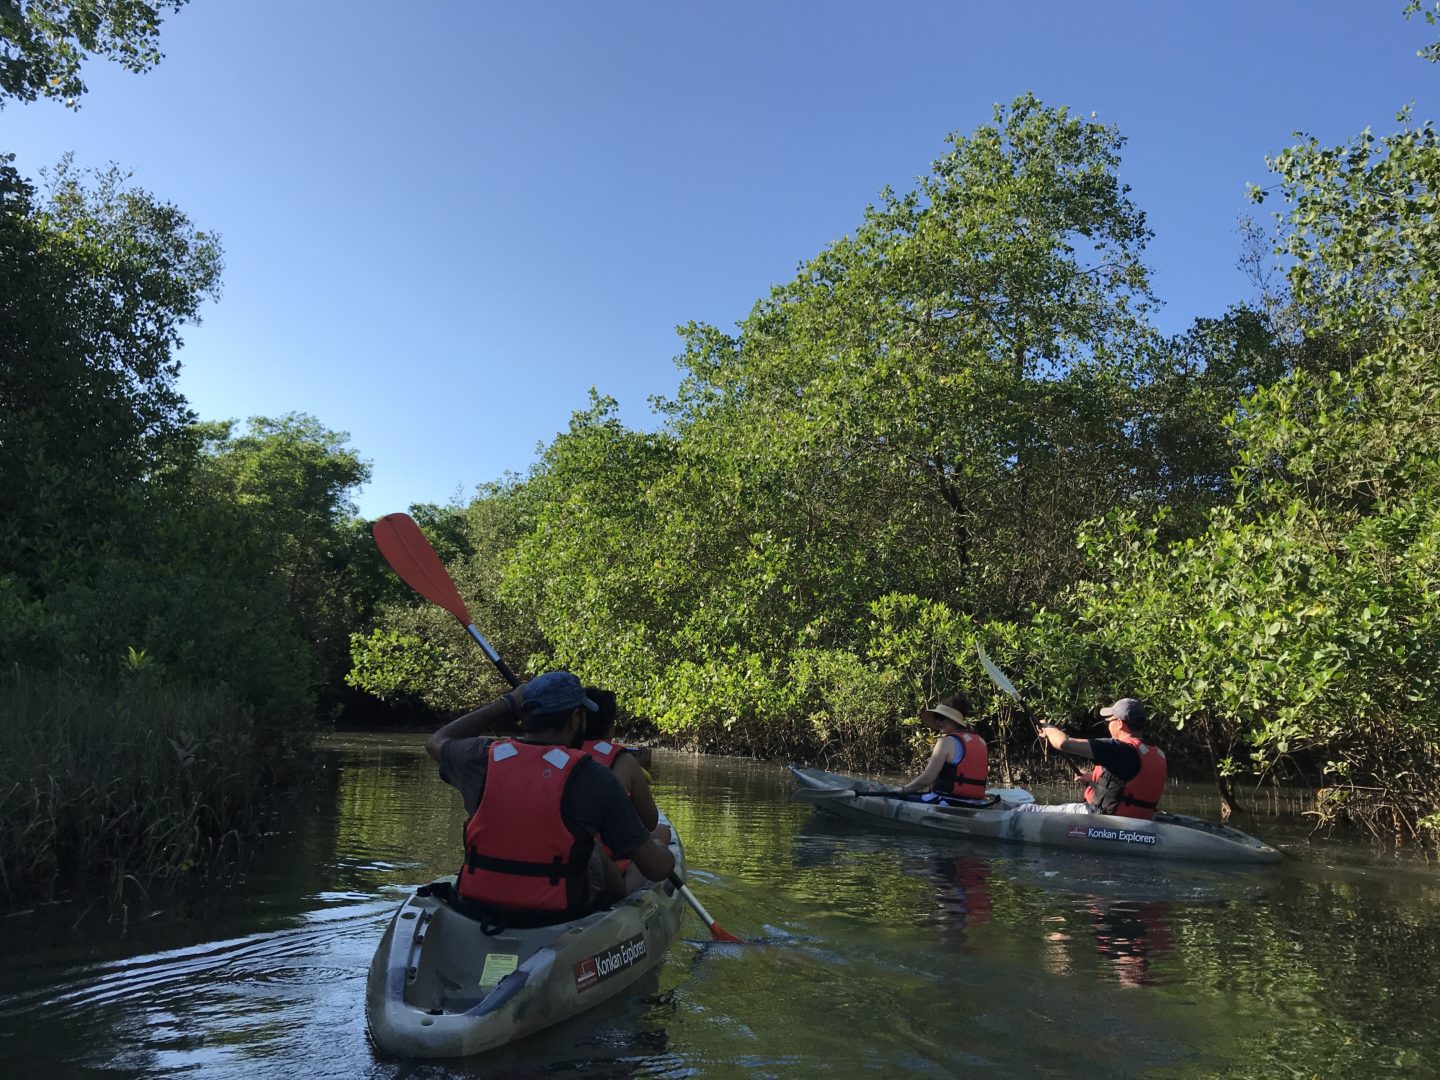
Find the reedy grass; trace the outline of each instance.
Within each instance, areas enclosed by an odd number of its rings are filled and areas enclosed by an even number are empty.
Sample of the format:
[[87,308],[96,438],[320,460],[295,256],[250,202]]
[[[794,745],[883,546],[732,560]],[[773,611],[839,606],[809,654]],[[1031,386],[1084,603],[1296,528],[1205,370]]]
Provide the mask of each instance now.
[[224,687],[205,689],[166,680],[151,672],[125,672],[115,681],[86,681],[65,674],[12,671],[0,683],[0,907],[60,899],[119,903],[129,883],[143,890],[207,876],[224,857],[241,855],[244,839],[257,833],[281,776],[293,761],[292,742],[263,729],[249,709],[230,699]]

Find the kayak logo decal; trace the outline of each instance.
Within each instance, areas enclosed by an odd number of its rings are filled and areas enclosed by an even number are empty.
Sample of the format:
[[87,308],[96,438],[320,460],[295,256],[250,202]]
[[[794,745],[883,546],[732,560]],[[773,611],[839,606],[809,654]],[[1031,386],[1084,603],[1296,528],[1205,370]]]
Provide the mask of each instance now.
[[613,947],[573,965],[573,971],[577,993],[581,993],[616,975],[645,958],[647,954],[647,944],[643,932]]
[[1147,845],[1157,845],[1159,837],[1153,833],[1139,832],[1131,830],[1079,825],[1073,825],[1068,831],[1068,837],[1109,841]]

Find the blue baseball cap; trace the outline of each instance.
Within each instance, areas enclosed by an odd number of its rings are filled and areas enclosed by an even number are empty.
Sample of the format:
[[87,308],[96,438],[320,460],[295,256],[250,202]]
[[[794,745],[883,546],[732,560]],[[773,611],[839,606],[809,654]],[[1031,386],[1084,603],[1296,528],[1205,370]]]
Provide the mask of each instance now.
[[600,707],[587,696],[578,677],[567,671],[554,671],[539,676],[524,685],[522,710],[526,713],[535,714],[565,713],[580,707],[596,713]]

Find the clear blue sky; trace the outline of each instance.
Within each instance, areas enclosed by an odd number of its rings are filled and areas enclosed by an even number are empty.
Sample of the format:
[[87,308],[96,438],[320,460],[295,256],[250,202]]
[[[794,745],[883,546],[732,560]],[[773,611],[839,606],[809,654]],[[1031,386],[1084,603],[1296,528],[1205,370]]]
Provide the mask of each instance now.
[[1414,58],[1429,28],[1401,17],[1402,0],[1271,0],[873,3],[767,0],[506,3],[345,0],[195,0],[163,26],[164,63],[144,77],[92,60],[80,111],[45,102],[0,110],[0,149],[14,150],[28,175],[72,149],[81,165],[119,164],[225,241],[225,294],[186,335],[181,388],[204,419],[310,412],[374,463],[374,478],[357,500],[365,516],[471,495],[476,484],[528,466],[595,388],[616,397],[630,427],[654,426],[647,399],[677,386],[675,325],[694,319],[730,327],[798,264],[853,228],[884,184],[905,190],[943,150],[947,133],[970,131],[1024,90],[1116,124],[1129,139],[1122,173],[1157,234],[1149,252],[1164,329],[1176,330],[1249,294],[1235,263],[1247,181],[1265,181],[1264,156],[1286,146],[1297,128],[1339,142],[1368,125],[1387,132],[1404,102],[1435,118],[1440,68]]

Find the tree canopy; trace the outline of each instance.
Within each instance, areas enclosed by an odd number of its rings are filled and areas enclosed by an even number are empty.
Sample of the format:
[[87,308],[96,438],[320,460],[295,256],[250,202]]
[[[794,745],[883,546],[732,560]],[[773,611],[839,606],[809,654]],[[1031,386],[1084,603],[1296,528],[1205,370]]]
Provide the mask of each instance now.
[[177,11],[187,0],[0,0],[0,109],[10,97],[26,102],[49,97],[75,108],[87,88],[81,78],[81,64],[90,54],[101,53],[134,73],[147,72],[163,58],[158,46],[159,30],[165,10]]

